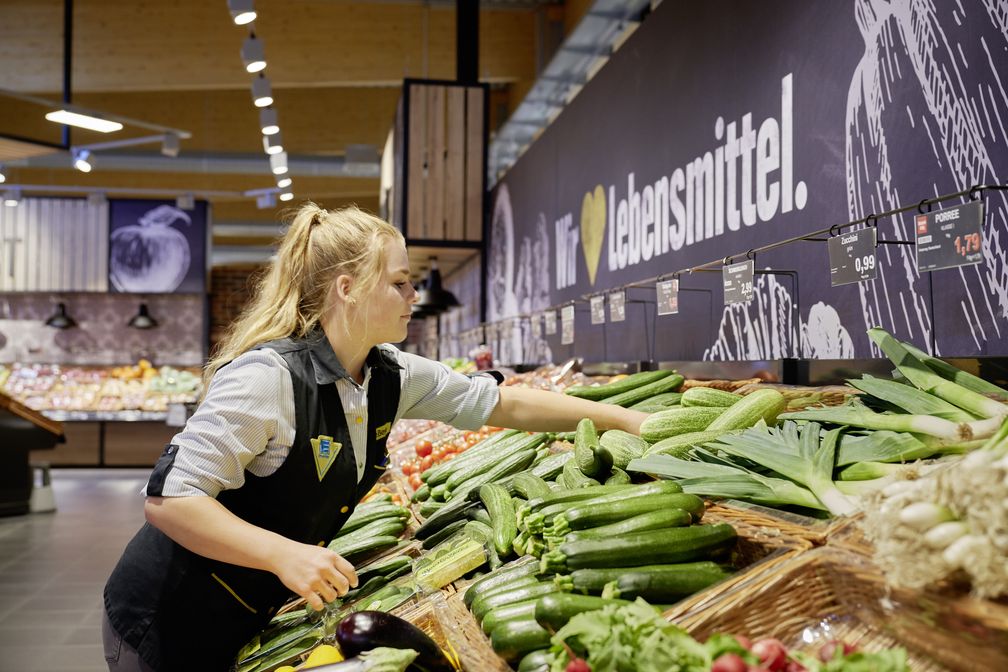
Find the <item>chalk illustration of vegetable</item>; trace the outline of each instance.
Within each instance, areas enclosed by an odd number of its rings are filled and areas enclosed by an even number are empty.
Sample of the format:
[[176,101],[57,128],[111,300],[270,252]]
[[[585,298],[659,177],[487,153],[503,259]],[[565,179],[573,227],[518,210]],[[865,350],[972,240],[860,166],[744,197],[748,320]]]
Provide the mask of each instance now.
[[171,225],[182,219],[189,226],[192,220],[183,210],[167,205],[162,205],[145,213],[136,224],[118,228],[111,235],[111,244],[109,264],[111,282],[119,292],[172,292],[180,285],[189,268],[191,259],[189,244],[185,236]]

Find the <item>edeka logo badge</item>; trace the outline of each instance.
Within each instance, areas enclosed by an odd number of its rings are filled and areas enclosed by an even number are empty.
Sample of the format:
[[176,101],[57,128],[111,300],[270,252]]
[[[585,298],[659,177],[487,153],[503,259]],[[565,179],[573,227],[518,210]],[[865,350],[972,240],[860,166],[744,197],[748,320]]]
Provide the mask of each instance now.
[[330,436],[320,435],[319,437],[311,439],[311,444],[313,448],[313,454],[319,479],[321,481],[337,457],[342,447],[341,443],[337,442]]
[[391,426],[391,422],[387,422],[382,425],[377,427],[375,431],[375,441],[380,440],[384,438],[389,434]]
[[583,252],[588,272],[590,283],[594,285],[601,255],[605,235],[606,217],[606,198],[604,189],[601,185],[597,185],[593,192],[586,193],[582,203],[580,233]]

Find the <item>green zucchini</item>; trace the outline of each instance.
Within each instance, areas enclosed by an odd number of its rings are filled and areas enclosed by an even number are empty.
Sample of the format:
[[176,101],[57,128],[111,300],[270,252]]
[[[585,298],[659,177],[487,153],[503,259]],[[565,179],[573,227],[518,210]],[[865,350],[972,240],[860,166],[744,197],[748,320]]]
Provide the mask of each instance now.
[[428,484],[425,483],[412,494],[411,500],[413,502],[423,502],[427,500],[430,496],[431,489]]
[[564,442],[573,443],[575,438],[576,432],[561,432],[556,434],[556,440]]
[[509,662],[517,661],[528,652],[542,649],[550,645],[551,636],[549,632],[532,619],[526,620],[516,620],[503,622],[492,631],[490,637],[492,647],[497,654]]
[[[700,591],[729,577],[731,574],[716,564],[707,562],[675,564],[654,567],[644,571],[629,568],[617,579],[617,587],[620,593],[620,597],[631,600],[640,597],[651,603],[666,603],[673,602]],[[695,567],[703,564],[703,568]]]
[[787,402],[783,395],[777,390],[769,388],[754,391],[744,397],[724,412],[707,427],[708,431],[745,429],[753,426],[762,418],[769,426],[776,422],[777,415],[785,410]]
[[552,454],[529,470],[532,474],[541,478],[545,481],[553,479],[560,474],[565,463],[574,457],[573,451],[565,451]]
[[623,576],[630,573],[649,574],[660,576],[666,580],[668,589],[685,591],[682,595],[697,591],[693,587],[705,582],[710,585],[728,576],[727,572],[717,563],[708,561],[697,562],[629,567],[596,568],[575,570],[563,580],[559,577],[556,583],[578,593],[599,594],[608,583],[617,582]]
[[584,418],[578,423],[574,443],[575,462],[578,469],[586,476],[593,477],[599,472],[601,464],[596,454],[599,448],[599,442],[598,435],[593,422],[590,418]]
[[431,535],[422,540],[422,548],[428,550],[433,548],[442,542],[448,539],[464,528],[469,521],[463,519],[454,521]]
[[566,389],[565,394],[595,401],[603,400],[625,392],[634,390],[672,375],[674,372],[670,370],[662,371],[644,371],[633,374],[619,380],[604,385],[592,386],[573,386]]
[[484,617],[481,624],[484,633],[489,634],[498,625],[506,621],[513,620],[525,620],[535,617],[535,608],[538,600],[535,599],[508,605],[490,610]]
[[490,516],[493,530],[493,542],[498,554],[505,557],[511,552],[514,539],[517,533],[516,515],[514,505],[508,491],[501,486],[493,483],[488,483],[480,487],[479,496]]
[[597,539],[651,530],[687,526],[692,523],[692,517],[690,513],[682,509],[676,508],[665,508],[649,511],[605,525],[591,527],[567,534],[563,541],[573,541],[592,538]]
[[628,407],[634,404],[659,394],[676,391],[681,386],[685,379],[681,374],[673,374],[614,396],[603,398],[602,403]]
[[544,480],[530,471],[526,471],[515,475],[513,483],[514,489],[526,499],[531,499],[544,496],[550,493],[549,487]]
[[600,485],[596,480],[586,475],[578,468],[576,459],[566,463],[563,468],[562,475],[565,486],[571,489],[576,489],[589,486],[596,486]]
[[625,470],[627,465],[631,460],[643,456],[649,447],[648,443],[639,437],[621,430],[613,429],[605,432],[599,439],[600,447],[605,448],[612,456],[613,466]]
[[693,432],[704,431],[715,420],[728,409],[721,407],[687,407],[686,406],[662,411],[649,415],[640,425],[641,438],[652,444],[669,437]]
[[561,526],[561,518],[572,531],[612,524],[641,514],[668,509],[677,509],[690,514],[704,507],[703,500],[695,495],[683,493],[628,498],[621,500],[597,504],[597,500],[589,500],[558,515],[554,521],[554,534],[566,534],[567,530]]
[[631,479],[628,473],[622,469],[618,468],[613,468],[611,474],[604,483],[604,485],[625,485],[631,483]]
[[524,556],[478,579],[469,586],[463,595],[463,601],[466,606],[470,606],[473,600],[481,594],[490,590],[499,585],[506,585],[510,582],[524,576],[533,576],[537,574],[539,569],[539,564],[536,559],[530,556]]
[[564,627],[571,618],[579,613],[599,610],[606,606],[625,606],[631,603],[622,599],[610,600],[599,597],[559,592],[539,598],[534,604],[534,619],[545,628],[556,631]]
[[[526,575],[514,579],[510,584],[498,585],[484,591],[472,601],[468,608],[480,622],[487,612],[494,608],[508,604],[540,597],[544,594],[557,590],[553,583],[540,581],[537,576]],[[544,586],[549,586],[552,590],[544,592]],[[533,594],[525,595],[525,590],[532,590]]]
[[554,659],[552,654],[547,649],[530,652],[523,657],[519,663],[517,672],[549,672],[550,667]]
[[740,395],[710,387],[700,386],[689,388],[684,392],[681,399],[680,404],[687,407],[691,406],[696,407],[729,407],[744,398]]
[[666,563],[681,563],[708,557],[733,545],[736,538],[735,530],[729,525],[723,523],[712,525],[695,525],[690,527],[648,531],[596,540],[588,539],[564,543],[557,549],[543,554],[540,565],[543,572],[596,567],[633,566]]

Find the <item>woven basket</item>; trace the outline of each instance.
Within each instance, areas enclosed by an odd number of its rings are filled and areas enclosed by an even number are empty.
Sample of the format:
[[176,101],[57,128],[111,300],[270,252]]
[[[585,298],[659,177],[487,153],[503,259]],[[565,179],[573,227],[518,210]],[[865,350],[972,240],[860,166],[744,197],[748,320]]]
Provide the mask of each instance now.
[[507,672],[512,669],[491,647],[489,638],[483,631],[462,600],[462,591],[445,600],[442,608],[438,609],[436,613],[454,648],[458,655],[462,670],[469,672]]
[[752,638],[777,637],[789,647],[812,652],[829,639],[840,639],[871,651],[903,645],[908,651],[912,671],[962,670],[1008,670],[1008,606],[952,596],[889,590],[879,569],[869,559],[842,548],[827,546],[796,555],[756,577],[676,621],[701,641],[716,632],[741,634]]
[[720,500],[715,510],[729,522],[736,520],[766,530],[768,534],[774,534],[806,540],[814,546],[824,545],[833,535],[835,531],[847,527],[851,521],[849,517],[822,519],[814,518],[739,500]]
[[708,380],[688,379],[684,381],[681,387],[681,391],[694,387],[708,387],[725,391],[734,392],[743,387],[756,384],[760,382],[761,378],[753,378],[741,380]]

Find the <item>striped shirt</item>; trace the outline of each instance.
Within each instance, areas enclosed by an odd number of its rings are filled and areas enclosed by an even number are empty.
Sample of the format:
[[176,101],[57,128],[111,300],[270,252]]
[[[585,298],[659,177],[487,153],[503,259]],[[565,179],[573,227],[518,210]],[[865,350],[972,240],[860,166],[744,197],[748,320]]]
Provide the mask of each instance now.
[[[178,449],[173,467],[167,474],[162,496],[215,496],[221,491],[243,486],[245,470],[261,478],[273,474],[285,461],[295,437],[295,412],[292,379],[284,359],[272,349],[261,349],[244,353],[219,370],[212,379],[204,399],[186,425],[171,441]],[[461,429],[476,429],[484,425],[497,404],[499,392],[493,379],[485,376],[469,377],[453,371],[444,364],[401,351],[390,345],[381,345],[386,353],[392,355],[400,366],[401,395],[395,419],[426,419],[442,421]],[[325,358],[313,359],[318,384],[334,382],[343,406],[357,464],[358,482],[363,476],[366,464],[367,447],[369,367],[365,364],[363,385],[355,382],[333,355],[327,362]]]

